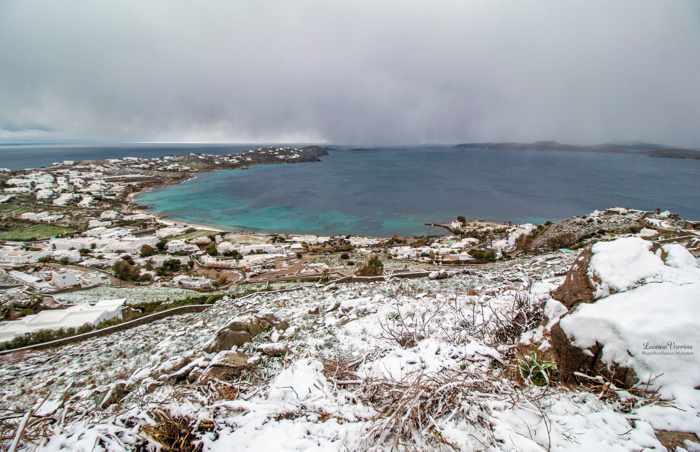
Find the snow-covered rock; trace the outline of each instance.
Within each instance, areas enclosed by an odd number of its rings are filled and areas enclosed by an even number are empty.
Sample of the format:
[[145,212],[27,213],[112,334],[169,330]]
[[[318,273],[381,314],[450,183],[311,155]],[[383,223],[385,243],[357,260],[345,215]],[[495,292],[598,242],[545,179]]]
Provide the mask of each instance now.
[[100,215],[100,219],[103,220],[115,220],[119,218],[119,213],[113,210],[105,210],[107,211],[103,211]]
[[167,252],[173,254],[183,254],[181,253],[191,254],[196,253],[200,251],[198,246],[186,242],[182,240],[172,240],[167,243],[166,248]]
[[660,256],[652,252],[653,243],[637,237],[626,237],[607,242],[599,242],[592,246],[592,255],[589,267],[589,277],[595,288],[595,297],[600,298],[616,292],[621,292],[645,284],[653,282],[672,281],[678,283],[695,281],[700,275],[700,271],[688,258],[689,253],[681,245],[669,246],[664,247],[674,265],[666,265]]
[[[576,305],[575,309],[562,317],[552,336],[563,380],[575,379],[575,371],[608,373],[618,385],[647,384],[665,399],[675,399],[675,404],[687,413],[694,413],[700,405],[700,394],[696,389],[700,384],[700,354],[697,349],[700,339],[700,272],[695,261],[682,245],[667,245],[662,249],[665,253],[653,254],[650,243],[635,237],[631,237],[594,245],[589,272],[597,289],[595,302]],[[700,432],[700,425],[694,420],[695,414],[671,413],[661,407],[648,408],[649,420],[655,428]],[[659,255],[666,255],[665,263]]]
[[298,403],[323,398],[328,389],[328,382],[323,374],[323,365],[318,359],[300,359],[295,362],[288,368],[282,371],[274,380],[271,384],[268,396],[270,400],[293,402]]
[[225,241],[221,241],[216,245],[217,253],[223,255],[231,253],[235,251],[237,251],[237,247],[233,244],[231,242]]
[[65,206],[76,201],[80,200],[81,196],[77,194],[71,193],[63,193],[53,200],[53,204],[56,206]]
[[213,283],[210,279],[203,277],[194,277],[186,275],[179,275],[174,277],[172,281],[177,286],[188,289],[203,290],[211,289],[213,287]]

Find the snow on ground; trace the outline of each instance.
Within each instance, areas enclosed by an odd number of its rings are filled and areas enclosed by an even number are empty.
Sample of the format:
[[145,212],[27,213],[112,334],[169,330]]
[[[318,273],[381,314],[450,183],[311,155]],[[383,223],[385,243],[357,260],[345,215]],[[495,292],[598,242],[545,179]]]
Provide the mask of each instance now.
[[84,304],[70,307],[65,309],[45,310],[33,315],[28,315],[17,320],[0,322],[0,342],[7,341],[24,334],[46,329],[77,328],[86,324],[95,325],[103,321],[117,317],[121,317],[121,312],[125,299],[103,300],[92,305]]
[[[213,421],[216,432],[198,432],[205,450],[225,451],[230,450],[391,450],[395,438],[386,432],[392,408],[421,402],[419,408],[397,425],[410,426],[414,416],[425,416],[422,430],[410,439],[401,439],[395,449],[444,450],[622,450],[661,449],[649,420],[641,419],[640,409],[624,412],[618,402],[600,401],[595,394],[560,387],[542,388],[520,386],[510,378],[502,364],[513,351],[482,333],[527,294],[528,302],[542,307],[549,326],[567,310],[547,294],[558,285],[575,256],[561,252],[480,266],[446,280],[392,280],[367,284],[308,286],[291,292],[265,293],[241,299],[225,298],[203,312],[171,317],[113,334],[3,362],[0,368],[0,411],[20,411],[44,398],[54,401],[41,409],[66,415],[64,427],[55,427],[50,438],[38,450],[92,450],[96,444],[106,450],[125,450],[144,444],[143,426],[156,424],[155,413],[160,410],[198,422]],[[288,329],[261,332],[251,342],[232,349],[249,357],[251,372],[229,381],[240,391],[234,398],[218,395],[219,382],[197,383],[195,377],[210,370],[218,354],[204,351],[217,331],[238,316],[253,316],[269,312],[289,323]],[[124,390],[118,402],[101,409],[100,405],[122,383]],[[417,382],[430,380],[441,385],[422,394]],[[280,356],[267,356],[269,350],[288,350]],[[608,297],[630,296],[642,287]],[[697,416],[700,409],[688,406],[688,414]],[[446,399],[430,399],[445,390]],[[440,411],[441,403],[448,403],[448,411]],[[339,363],[349,363],[345,372]]]
[[501,443],[502,450],[511,450],[540,452],[544,450],[567,451],[587,451],[596,450],[625,451],[654,449],[663,450],[663,445],[657,440],[652,428],[647,422],[639,421],[631,424],[627,416],[616,411],[610,406],[600,401],[595,395],[587,393],[563,393],[549,396],[537,401],[524,403],[512,410],[504,404],[494,410],[496,419],[495,436]]
[[167,302],[202,295],[198,292],[185,289],[165,287],[134,287],[126,288],[104,286],[85,290],[55,294],[54,298],[62,303],[71,304],[93,303],[102,299],[107,299],[122,298],[126,300],[125,304],[130,305],[157,302]]

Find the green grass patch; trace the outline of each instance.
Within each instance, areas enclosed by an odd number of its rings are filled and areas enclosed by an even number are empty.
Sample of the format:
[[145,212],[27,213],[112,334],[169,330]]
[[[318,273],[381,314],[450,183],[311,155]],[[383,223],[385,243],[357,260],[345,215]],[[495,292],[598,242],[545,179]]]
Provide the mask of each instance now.
[[31,209],[26,203],[14,202],[4,203],[0,204],[0,215],[7,216],[15,216],[27,212],[31,211]]
[[23,241],[42,240],[50,238],[75,233],[74,229],[67,227],[47,224],[17,223],[4,230],[0,230],[0,240],[17,241]]

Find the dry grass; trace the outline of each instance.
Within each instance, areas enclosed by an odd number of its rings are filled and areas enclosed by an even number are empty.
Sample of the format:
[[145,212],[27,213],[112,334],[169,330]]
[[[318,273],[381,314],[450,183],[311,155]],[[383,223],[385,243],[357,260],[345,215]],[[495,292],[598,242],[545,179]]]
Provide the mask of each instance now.
[[167,452],[198,452],[202,451],[202,445],[198,440],[199,436],[198,431],[213,429],[213,424],[203,423],[200,425],[194,420],[190,418],[182,416],[173,416],[163,410],[158,409],[151,412],[150,415],[156,424],[143,426],[140,431],[159,445],[162,451]]
[[432,331],[432,327],[435,321],[442,313],[439,307],[433,310],[425,310],[418,312],[412,312],[402,313],[399,308],[391,315],[388,321],[380,322],[380,327],[382,331],[381,338],[392,342],[396,342],[401,348],[410,348],[416,346],[418,342],[430,336]]
[[540,324],[544,317],[543,306],[532,302],[531,292],[532,284],[530,281],[524,290],[516,293],[509,308],[497,310],[489,306],[490,314],[490,322],[487,335],[491,337],[491,342],[497,344],[506,344],[510,345],[516,343],[524,332],[532,329],[536,327]]
[[375,444],[390,445],[394,448],[404,447],[414,443],[419,439],[432,441],[451,448],[455,448],[443,435],[436,421],[456,418],[467,419],[470,423],[479,425],[486,431],[491,431],[491,425],[488,419],[488,410],[481,396],[486,394],[490,397],[499,390],[481,375],[463,371],[452,370],[430,375],[422,373],[413,374],[400,381],[381,379],[365,381],[359,391],[361,399],[377,411],[373,424],[368,431],[368,439]]
[[343,388],[359,384],[363,381],[359,377],[356,372],[360,364],[364,359],[364,357],[359,359],[352,359],[348,357],[337,356],[332,358],[323,360],[323,374],[329,381],[333,383],[336,388]]

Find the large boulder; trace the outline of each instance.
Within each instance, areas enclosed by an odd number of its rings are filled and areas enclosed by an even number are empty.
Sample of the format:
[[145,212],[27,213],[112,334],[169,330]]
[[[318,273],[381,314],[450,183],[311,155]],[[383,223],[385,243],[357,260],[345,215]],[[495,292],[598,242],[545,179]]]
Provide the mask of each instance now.
[[668,281],[682,282],[693,279],[692,271],[697,265],[695,258],[680,244],[666,244],[656,250],[653,243],[637,237],[624,237],[613,241],[601,242],[585,247],[568,272],[562,285],[551,293],[552,297],[560,301],[569,309],[580,303],[590,303],[598,299],[650,283]]
[[588,269],[591,260],[592,254],[591,246],[587,246],[579,255],[570,268],[562,285],[552,292],[552,297],[559,301],[569,309],[580,303],[591,303],[594,299],[594,286],[589,278]]
[[262,332],[274,328],[280,331],[284,331],[288,326],[288,322],[282,320],[271,314],[265,314],[256,316],[244,316],[235,318],[229,323],[218,331],[207,347],[207,352],[217,352],[230,349],[235,346],[241,346],[253,340],[253,338]]
[[628,367],[622,366],[617,363],[605,363],[601,358],[603,346],[597,342],[588,347],[582,347],[576,344],[575,339],[563,331],[559,323],[556,323],[551,330],[551,344],[557,363],[561,381],[565,383],[575,383],[579,381],[575,373],[581,373],[589,375],[602,375],[620,387],[630,387],[638,381],[635,371]]
[[700,270],[694,260],[689,258],[687,250],[680,245],[665,245],[655,251],[652,243],[633,237],[629,237],[596,244],[576,261],[563,286],[552,293],[566,304],[575,305],[551,330],[551,343],[558,363],[561,379],[565,382],[577,382],[577,372],[592,375],[602,375],[621,387],[629,387],[640,382],[651,382],[649,389],[658,389],[663,397],[684,399],[685,404],[700,404],[700,394],[692,389],[700,385],[700,354],[692,350],[700,341]]

